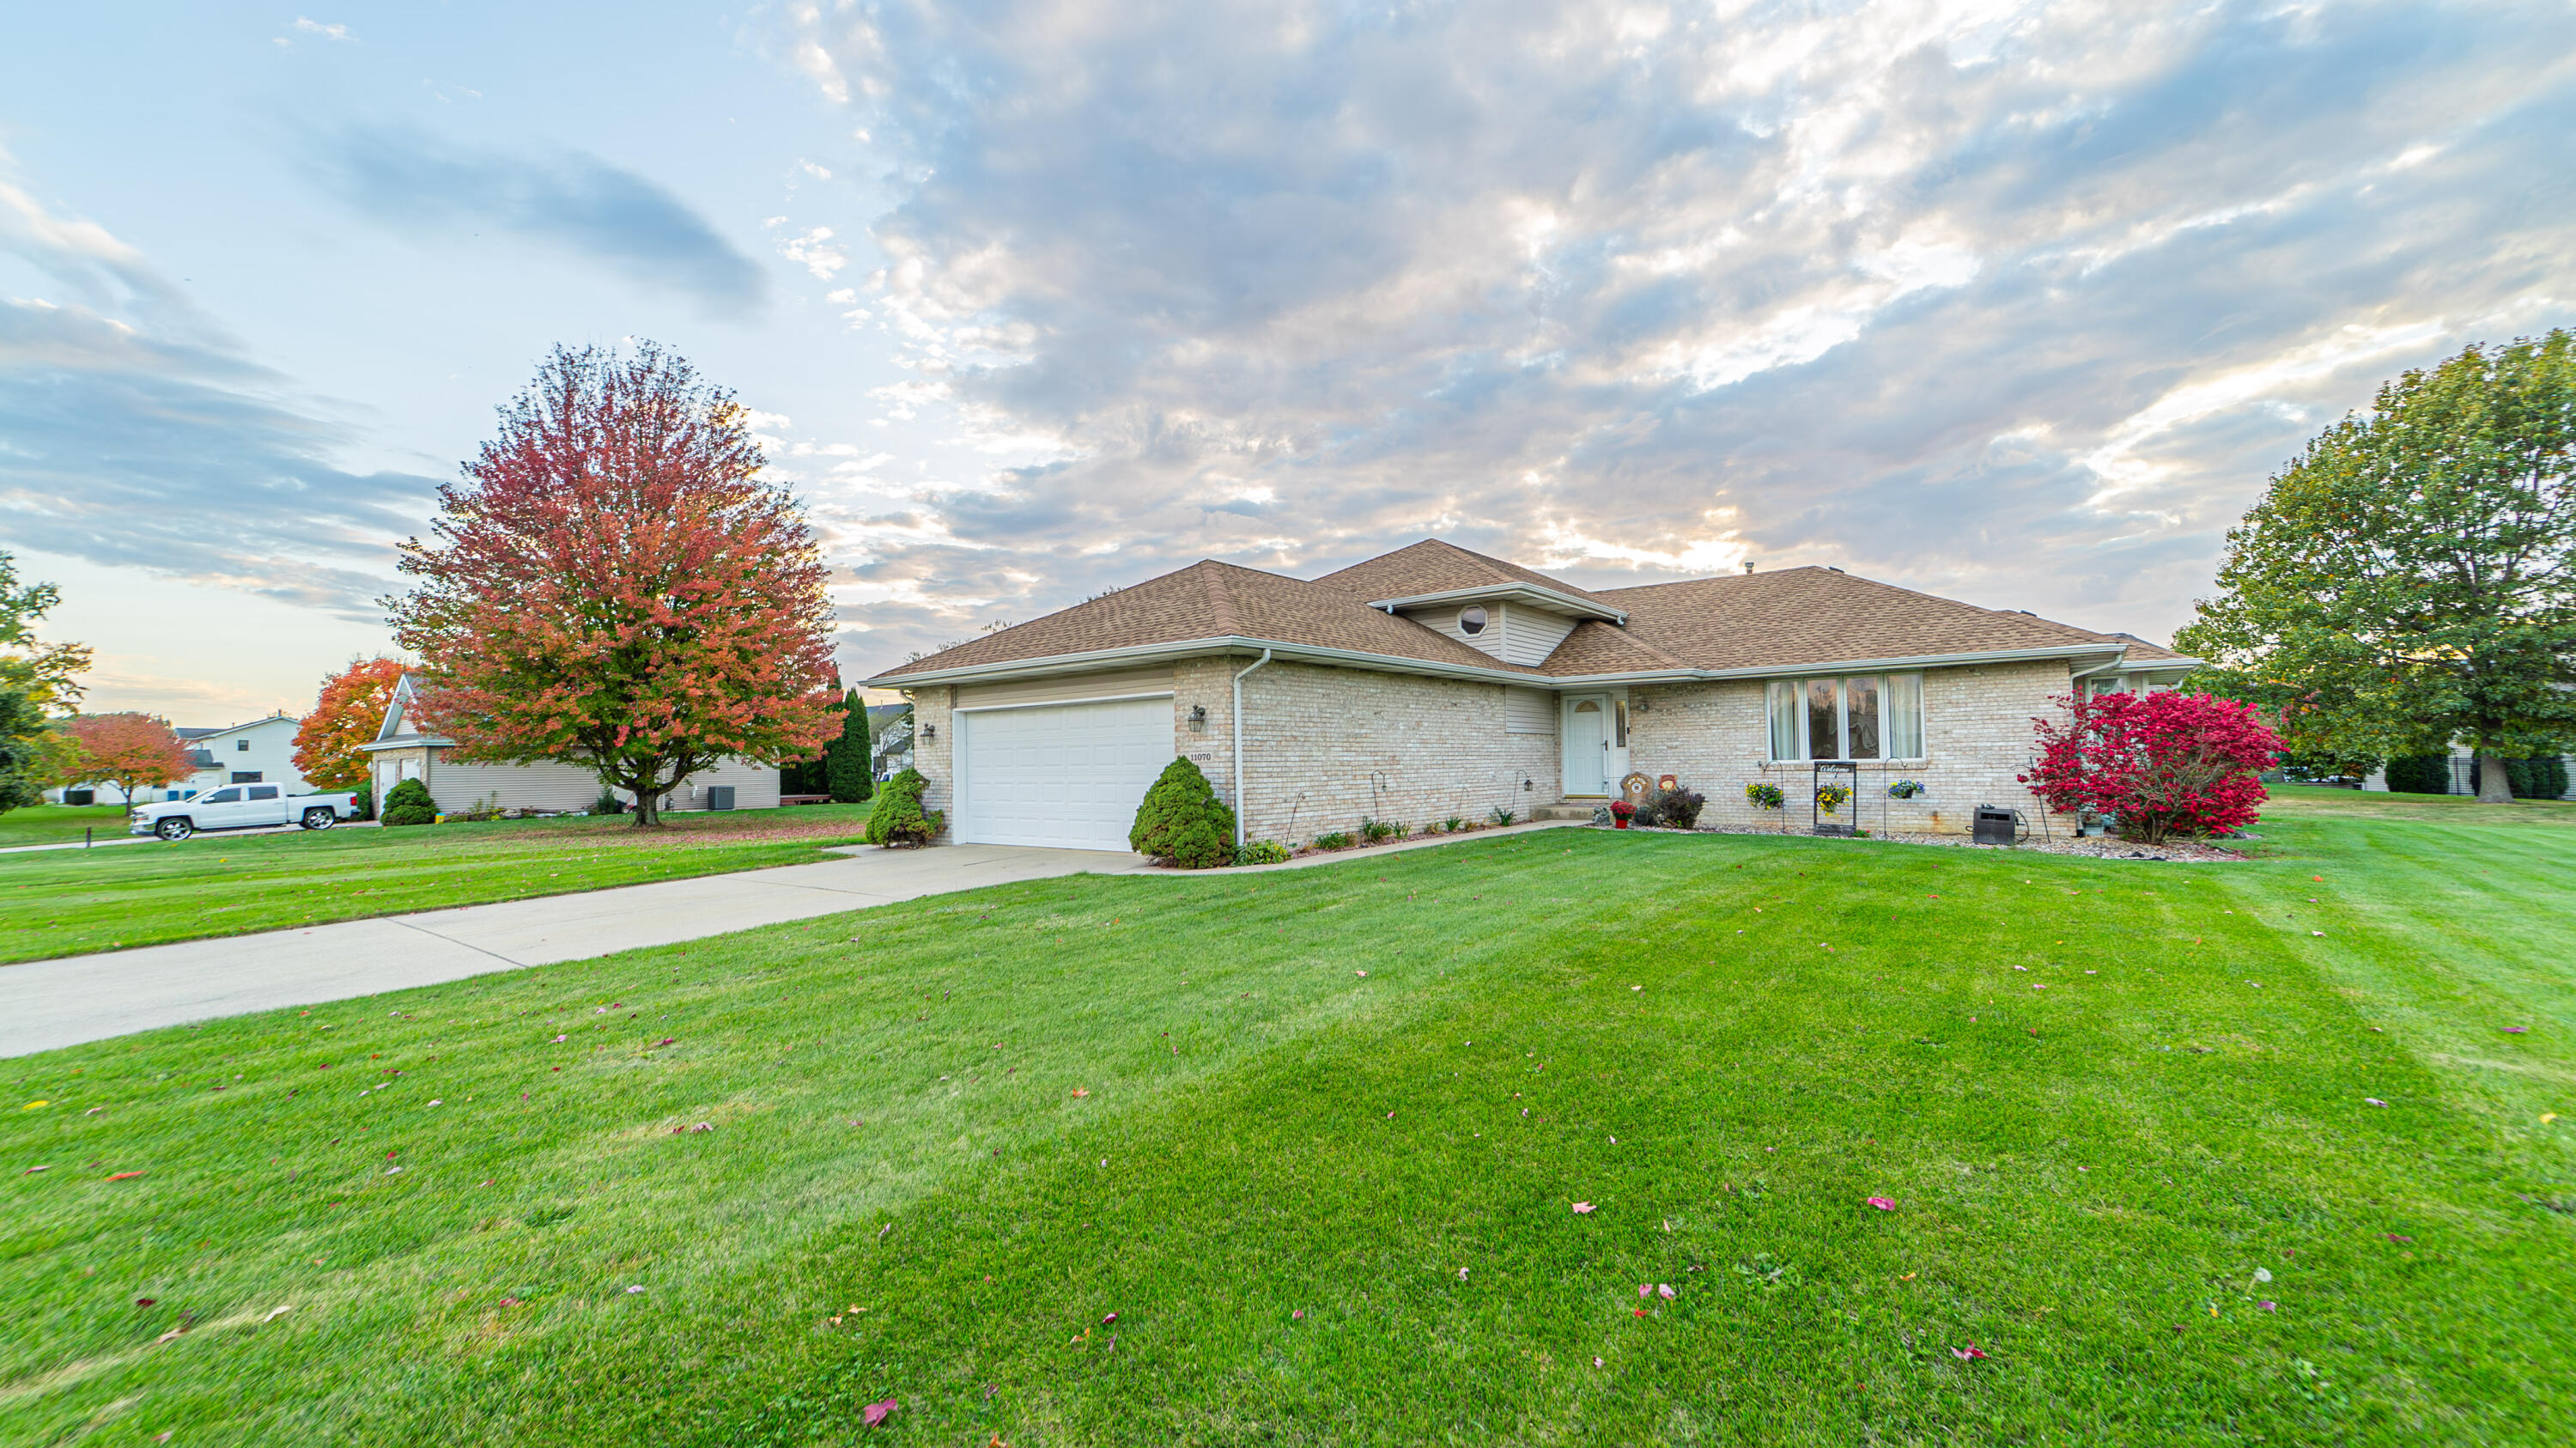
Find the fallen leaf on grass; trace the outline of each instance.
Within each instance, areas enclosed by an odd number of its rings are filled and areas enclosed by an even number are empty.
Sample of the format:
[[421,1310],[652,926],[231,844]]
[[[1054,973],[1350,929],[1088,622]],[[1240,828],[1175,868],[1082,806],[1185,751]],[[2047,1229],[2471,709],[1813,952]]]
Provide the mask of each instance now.
[[1988,1355],[1972,1343],[1964,1349],[1954,1348],[1949,1350],[1953,1356],[1963,1361],[1986,1359]]
[[2394,1243],[2411,1243],[2414,1239],[2410,1236],[2392,1233],[2385,1233],[2386,1239]]
[[2382,1099],[2376,1098],[2364,1098],[2365,1103],[2377,1107],[2385,1107],[2388,1103]]
[[27,1168],[23,1174],[34,1174],[43,1172],[51,1169],[50,1165],[38,1165]]
[[1077,1087],[1072,1092],[1072,1096],[1076,1098],[1086,1098],[1090,1094],[1086,1088]]
[[1591,1214],[1595,1209],[1594,1204],[1589,1202],[1577,1202],[1572,1205],[1573,1212],[1577,1214]]
[[1656,1290],[1663,1299],[1672,1300],[1677,1299],[1677,1294],[1674,1288],[1667,1284],[1658,1284]]
[[1874,1208],[1884,1211],[1893,1211],[1897,1205],[1890,1199],[1877,1196],[1873,1196],[1866,1199],[1866,1203]]
[[261,1319],[263,1323],[273,1321],[277,1318],[293,1310],[293,1304],[283,1304],[274,1308]]
[[140,1177],[146,1173],[142,1170],[135,1170],[113,1174],[104,1179],[110,1181],[117,1181]]
[[2513,1034],[2518,1034],[2527,1033],[2529,1029],[2527,1026],[2517,1026],[2506,1026],[2501,1029],[2506,1033]]
[[880,1426],[895,1409],[897,1405],[896,1400],[886,1400],[882,1402],[865,1405],[862,1411],[863,1424],[868,1427]]
[[148,1309],[156,1304],[157,1300],[147,1297],[135,1299],[135,1306],[139,1309]]

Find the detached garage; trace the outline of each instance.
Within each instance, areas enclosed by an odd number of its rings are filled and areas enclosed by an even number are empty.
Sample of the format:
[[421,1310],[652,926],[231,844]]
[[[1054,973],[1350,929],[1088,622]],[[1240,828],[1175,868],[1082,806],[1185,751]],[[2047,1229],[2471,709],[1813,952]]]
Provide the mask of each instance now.
[[954,837],[958,842],[1123,851],[1142,796],[1175,756],[1173,696],[1165,694],[1062,703],[966,703],[952,714],[956,765]]

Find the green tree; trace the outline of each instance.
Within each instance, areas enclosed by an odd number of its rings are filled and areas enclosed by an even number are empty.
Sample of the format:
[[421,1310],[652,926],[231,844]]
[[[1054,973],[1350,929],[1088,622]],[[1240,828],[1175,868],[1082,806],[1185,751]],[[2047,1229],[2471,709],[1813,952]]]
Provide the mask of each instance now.
[[12,555],[0,551],[0,687],[21,691],[40,710],[57,707],[67,710],[78,703],[82,690],[76,677],[90,666],[91,650],[82,644],[46,643],[36,637],[35,625],[61,600],[58,587],[48,583],[20,583]]
[[43,711],[29,691],[0,683],[0,813],[41,803],[43,790],[54,781],[48,777],[54,770],[47,747],[48,733]]
[[827,744],[824,762],[829,793],[836,803],[866,802],[873,794],[872,739],[866,706],[855,688],[847,691],[842,705],[843,715],[841,733]]
[[2464,741],[2482,761],[2480,801],[2509,801],[2505,758],[2559,752],[2576,726],[2576,338],[2576,335],[2564,329],[2496,348],[2474,345],[2429,371],[2411,371],[2380,389],[2370,414],[2350,416],[2318,436],[2229,535],[2216,598],[2203,600],[2177,646],[2212,663],[2196,685],[2259,703],[2275,715],[2296,754],[2350,758],[2426,753]]

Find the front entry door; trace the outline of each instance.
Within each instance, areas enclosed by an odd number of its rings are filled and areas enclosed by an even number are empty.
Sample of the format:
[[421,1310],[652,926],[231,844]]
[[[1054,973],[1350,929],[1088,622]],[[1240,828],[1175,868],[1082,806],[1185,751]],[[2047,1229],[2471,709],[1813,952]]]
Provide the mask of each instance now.
[[1563,792],[1567,797],[1603,796],[1609,793],[1610,716],[1608,698],[1597,695],[1579,695],[1566,697],[1561,730],[1563,781]]

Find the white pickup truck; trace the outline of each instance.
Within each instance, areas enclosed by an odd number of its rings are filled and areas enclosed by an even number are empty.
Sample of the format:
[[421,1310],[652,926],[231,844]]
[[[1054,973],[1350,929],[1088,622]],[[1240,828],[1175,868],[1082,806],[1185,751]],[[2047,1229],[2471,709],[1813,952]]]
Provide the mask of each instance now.
[[129,813],[129,833],[182,841],[197,831],[296,824],[307,830],[328,829],[337,822],[360,817],[353,793],[287,795],[279,784],[234,784],[204,790],[187,799],[135,806]]

